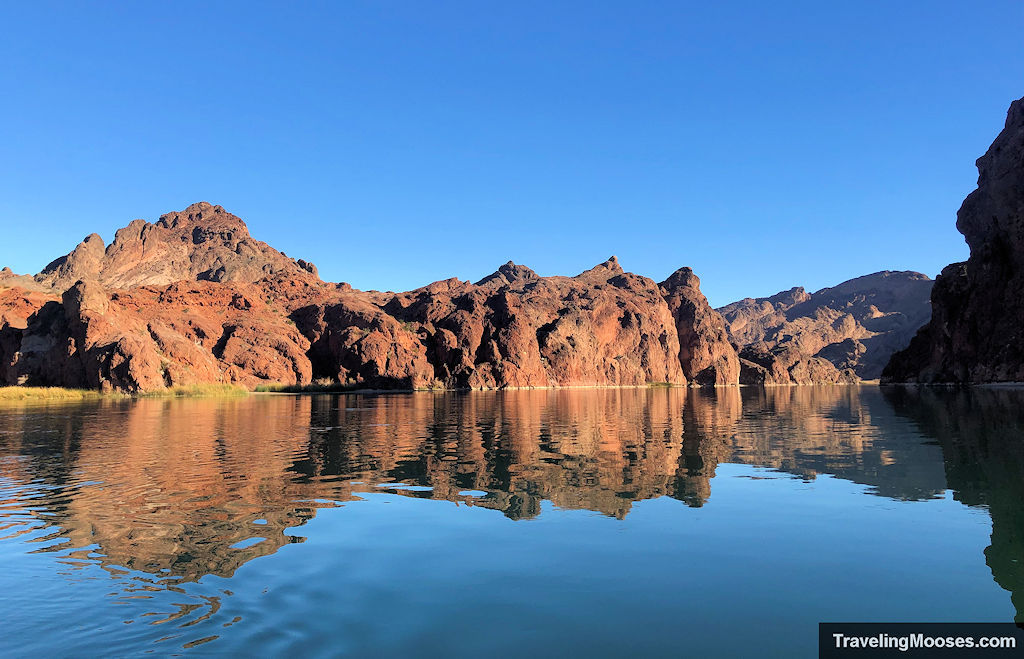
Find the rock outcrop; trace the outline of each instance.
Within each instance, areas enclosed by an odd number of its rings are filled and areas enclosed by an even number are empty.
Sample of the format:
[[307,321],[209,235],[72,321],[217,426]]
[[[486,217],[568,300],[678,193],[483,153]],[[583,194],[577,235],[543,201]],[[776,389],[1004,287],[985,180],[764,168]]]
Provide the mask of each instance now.
[[263,383],[308,384],[311,370],[306,352],[309,342],[289,323],[286,315],[264,301],[262,288],[253,285],[229,286],[207,282],[181,282],[165,287],[141,287],[125,291],[108,291],[95,282],[80,281],[64,293],[61,301],[46,304],[30,318],[17,351],[8,366],[10,384],[65,386],[132,392],[151,391],[173,386],[207,383],[234,383],[251,388]]
[[310,340],[316,376],[356,385],[460,388],[484,388],[572,386],[633,386],[656,382],[685,384],[675,323],[657,285],[649,279],[624,272],[615,257],[575,277],[538,277],[531,269],[509,263],[476,284],[449,279],[406,293],[388,295],[347,292],[334,299],[300,308],[293,314],[299,328]]
[[779,384],[842,383],[876,379],[893,353],[907,345],[914,334],[930,318],[929,295],[933,282],[921,273],[885,271],[857,278],[812,294],[799,287],[765,298],[741,300],[719,309],[726,321],[731,339],[738,348],[742,366],[741,381],[745,384]]
[[322,283],[312,265],[289,257],[252,238],[241,219],[204,201],[151,224],[138,219],[119,231],[108,247],[95,233],[33,278],[0,272],[0,318],[0,384],[48,385],[137,392],[202,383],[232,383],[251,388],[264,384],[305,385],[315,379],[362,388],[523,388],[581,386],[642,386],[652,384],[736,385],[740,366],[721,319],[700,291],[698,278],[685,267],[661,284],[623,270],[615,256],[576,277],[541,277],[530,268],[510,262],[476,283],[448,279],[405,293],[358,291],[348,285]]
[[685,376],[698,385],[705,386],[735,385],[739,382],[740,364],[736,351],[730,342],[725,322],[720,314],[712,308],[700,290],[700,280],[689,267],[678,270],[659,285],[675,321],[680,348],[680,362]]
[[1004,129],[977,163],[979,174],[977,189],[966,198],[957,215],[957,228],[964,236],[970,249],[969,260],[946,267],[937,279],[931,296],[933,312],[931,320],[918,334],[907,349],[894,355],[883,375],[883,382],[1024,382],[1024,275],[1024,98],[1011,103]]
[[81,280],[97,282],[107,288],[125,288],[166,285],[179,281],[251,282],[266,277],[316,278],[317,270],[311,263],[290,258],[266,244],[251,237],[244,221],[219,206],[200,201],[179,212],[165,214],[154,224],[138,219],[117,231],[113,242],[107,247],[99,235],[91,234],[70,253],[52,262],[35,278],[39,283],[63,292]]

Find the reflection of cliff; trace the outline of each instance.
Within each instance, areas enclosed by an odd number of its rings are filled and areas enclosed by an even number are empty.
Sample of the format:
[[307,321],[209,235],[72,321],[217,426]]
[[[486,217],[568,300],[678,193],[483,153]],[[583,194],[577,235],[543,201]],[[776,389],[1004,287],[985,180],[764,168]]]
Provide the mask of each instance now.
[[996,583],[1010,592],[1017,613],[1016,622],[1024,623],[1024,389],[990,389],[950,390],[923,388],[886,388],[885,395],[897,413],[913,420],[924,434],[937,440],[944,451],[947,477],[955,499],[968,505],[988,507],[992,521],[991,543],[984,553]]
[[890,407],[875,387],[782,387],[765,390],[745,389],[743,423],[736,427],[731,461],[773,468],[807,478],[813,478],[818,474],[828,474],[871,487],[876,494],[902,500],[917,500],[935,497],[946,489],[941,453],[937,447],[926,444],[913,432],[909,432],[897,422]]
[[[476,395],[398,396],[385,399],[356,399],[366,408],[343,408],[327,397],[314,402],[308,458],[295,464],[295,470],[317,479],[340,476],[369,483],[395,481],[433,488],[427,496],[501,510],[512,519],[536,516],[544,499],[564,508],[585,508],[618,517],[626,516],[633,501],[673,493],[684,436],[684,411],[689,393],[686,389],[601,389],[593,390],[538,390]],[[487,492],[485,497],[459,493],[468,490]]]
[[894,424],[891,410],[876,389],[801,387],[742,391],[735,388],[692,390],[673,388],[568,390],[365,396],[261,396],[232,400],[143,400],[25,411],[0,409],[0,480],[33,491],[34,520],[69,540],[68,547],[99,545],[103,563],[191,582],[206,574],[229,576],[243,563],[298,539],[285,531],[310,519],[319,507],[350,501],[370,491],[453,501],[496,510],[515,520],[538,516],[543,500],[565,509],[586,509],[623,519],[636,501],[668,495],[691,506],[703,506],[711,496],[711,481],[720,462],[733,461],[788,471],[805,478],[824,472],[872,486],[877,493],[903,499],[926,498],[946,488],[938,447],[922,445],[917,435],[879,431],[877,423]]
[[[26,415],[20,431],[10,426],[11,417],[3,416],[4,435],[0,439],[1,453],[32,456],[18,473],[9,467],[18,463],[5,461],[0,468],[0,477],[27,484],[42,476],[51,487],[42,498],[50,504],[39,519],[56,528],[76,548],[98,543],[105,558],[104,563],[191,581],[205,574],[229,576],[249,559],[275,552],[282,545],[299,540],[283,532],[313,516],[316,504],[298,502],[313,497],[313,489],[295,482],[287,473],[291,454],[305,447],[307,436],[306,422],[296,428],[296,421],[308,418],[309,399],[273,398],[255,408],[247,401],[146,399],[60,409],[60,413]],[[231,546],[256,536],[267,540],[240,550]],[[335,493],[334,499],[346,499],[345,493]]]

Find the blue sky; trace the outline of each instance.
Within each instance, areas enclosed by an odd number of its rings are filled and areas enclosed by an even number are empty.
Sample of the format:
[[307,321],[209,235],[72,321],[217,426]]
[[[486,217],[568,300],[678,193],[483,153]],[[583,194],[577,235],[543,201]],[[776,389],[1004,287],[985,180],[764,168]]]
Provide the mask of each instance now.
[[694,267],[713,305],[802,285],[812,290],[881,269],[914,269],[933,276],[946,264],[968,256],[954,223],[957,208],[976,183],[975,163],[1002,126],[1009,102],[1024,95],[1024,5],[1018,2],[504,2],[378,2],[270,3],[3,3],[0,77],[5,99],[0,105],[0,266],[33,273],[95,230],[109,242],[117,228],[207,199],[245,218],[254,236],[319,266],[323,278],[365,288],[404,290],[451,276],[476,280],[511,258],[544,274],[576,274],[615,253],[626,269],[661,280],[682,265]]

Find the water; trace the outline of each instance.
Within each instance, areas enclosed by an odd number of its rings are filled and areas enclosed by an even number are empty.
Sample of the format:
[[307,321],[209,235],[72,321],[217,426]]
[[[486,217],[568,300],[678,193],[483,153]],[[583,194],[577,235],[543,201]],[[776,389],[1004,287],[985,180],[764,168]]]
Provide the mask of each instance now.
[[263,396],[235,399],[107,401],[95,404],[0,407],[0,647],[2,655],[253,654],[455,656],[658,656],[815,655],[818,621],[1009,621],[1024,611],[1024,391],[965,391],[795,387],[767,390],[589,390],[454,394]]

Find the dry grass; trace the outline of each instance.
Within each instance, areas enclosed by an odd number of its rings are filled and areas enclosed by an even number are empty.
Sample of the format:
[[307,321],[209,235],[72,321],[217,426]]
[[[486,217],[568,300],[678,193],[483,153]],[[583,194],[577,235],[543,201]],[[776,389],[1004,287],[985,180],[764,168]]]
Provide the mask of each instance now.
[[98,400],[102,398],[117,397],[124,397],[124,394],[105,394],[96,390],[71,389],[56,387],[38,387],[9,386],[0,388],[0,401],[75,401]]
[[249,394],[248,390],[235,384],[199,384],[184,386],[175,386],[164,389],[139,394],[144,397],[243,397]]
[[[52,387],[9,386],[0,388],[0,401],[32,402],[37,401],[88,401],[130,398],[129,394],[117,392],[104,392],[93,390]],[[144,397],[241,397],[249,394],[248,390],[234,385],[220,384],[198,384],[189,386],[178,386],[156,391],[142,393],[137,396]]]
[[304,385],[267,384],[257,386],[256,392],[261,393],[320,393],[343,392],[358,390],[359,387],[351,385],[345,385],[330,381],[326,382],[320,381]]

